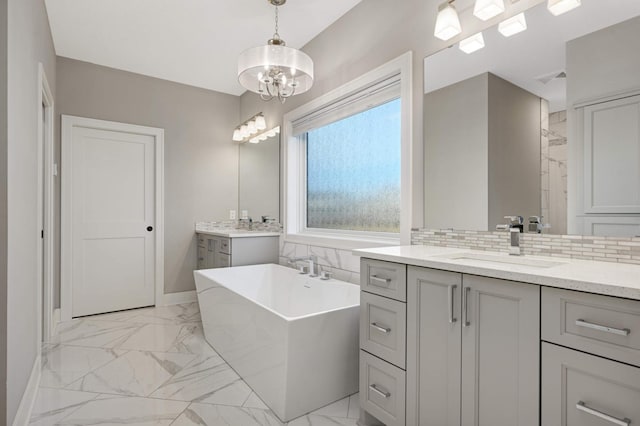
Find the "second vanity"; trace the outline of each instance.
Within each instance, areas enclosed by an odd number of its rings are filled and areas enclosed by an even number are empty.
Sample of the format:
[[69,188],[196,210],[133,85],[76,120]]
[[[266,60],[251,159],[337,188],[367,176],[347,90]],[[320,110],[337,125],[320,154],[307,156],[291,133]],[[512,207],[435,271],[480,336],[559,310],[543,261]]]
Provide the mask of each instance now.
[[625,264],[524,256],[415,245],[353,251],[361,258],[361,283],[360,378],[361,424],[411,425],[578,426],[632,425],[640,423],[640,266]]
[[280,234],[275,232],[257,231],[233,229],[202,229],[196,228],[197,240],[197,269],[205,269],[268,263],[279,263],[279,240]]

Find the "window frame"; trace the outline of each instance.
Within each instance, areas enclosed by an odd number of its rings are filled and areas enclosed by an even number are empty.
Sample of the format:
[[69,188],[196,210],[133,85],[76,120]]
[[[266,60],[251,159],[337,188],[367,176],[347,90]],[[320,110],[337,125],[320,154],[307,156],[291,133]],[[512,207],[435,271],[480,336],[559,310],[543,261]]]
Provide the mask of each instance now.
[[[411,180],[412,110],[412,52],[407,52],[399,57],[324,95],[285,114],[283,118],[283,128],[282,137],[283,141],[284,209],[283,216],[285,241],[349,249],[378,246],[410,244]],[[306,138],[295,136],[293,131],[295,122],[348,96],[358,94],[372,85],[394,75],[399,75],[401,114],[401,175],[400,230],[399,234],[391,233],[356,231],[313,228],[307,228],[306,224],[307,204],[306,206],[307,175]]]

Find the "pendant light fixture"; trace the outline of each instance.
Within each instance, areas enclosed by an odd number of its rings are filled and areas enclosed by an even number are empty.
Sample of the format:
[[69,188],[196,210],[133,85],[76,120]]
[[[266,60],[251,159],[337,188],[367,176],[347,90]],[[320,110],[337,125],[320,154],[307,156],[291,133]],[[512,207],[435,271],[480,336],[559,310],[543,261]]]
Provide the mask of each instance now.
[[312,59],[302,51],[286,46],[285,41],[280,38],[278,24],[278,7],[285,4],[287,0],[268,0],[275,8],[275,32],[272,38],[268,40],[267,45],[247,49],[241,54],[238,60],[238,78],[241,85],[248,90],[259,94],[262,99],[266,101],[276,98],[284,103],[287,98],[294,95],[303,93],[310,89],[313,83],[314,73]]
[[484,21],[488,20],[504,12],[505,8],[504,1],[502,0],[476,0],[475,2],[473,15]]
[[439,6],[436,21],[434,33],[435,37],[445,41],[454,37],[462,32],[461,26],[457,11],[452,0],[443,3]]
[[548,0],[547,9],[555,16],[560,15],[580,6],[581,6],[581,0]]

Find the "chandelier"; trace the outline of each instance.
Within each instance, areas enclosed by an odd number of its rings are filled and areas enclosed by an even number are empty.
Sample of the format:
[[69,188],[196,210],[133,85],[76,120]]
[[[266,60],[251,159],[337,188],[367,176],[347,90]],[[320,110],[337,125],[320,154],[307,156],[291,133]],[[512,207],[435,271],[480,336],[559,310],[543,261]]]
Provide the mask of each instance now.
[[313,83],[313,60],[303,52],[294,48],[286,47],[285,41],[280,38],[278,23],[278,7],[285,4],[286,0],[268,0],[275,8],[275,32],[272,39],[268,40],[267,45],[247,49],[241,54],[238,60],[238,78],[241,85],[248,90],[259,94],[262,99],[266,101],[276,98],[284,103],[287,98],[294,95],[303,93],[310,89]]

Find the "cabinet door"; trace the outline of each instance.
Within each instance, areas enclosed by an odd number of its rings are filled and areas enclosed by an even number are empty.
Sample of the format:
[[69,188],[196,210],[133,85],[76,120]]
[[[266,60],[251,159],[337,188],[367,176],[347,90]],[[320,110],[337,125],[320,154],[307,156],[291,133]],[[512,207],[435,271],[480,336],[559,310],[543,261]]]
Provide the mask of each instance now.
[[407,341],[407,425],[436,426],[460,426],[461,342],[461,302],[462,278],[461,274],[415,267],[410,267],[408,272]]
[[640,96],[633,96],[588,106],[584,108],[584,191],[585,213],[640,213]]
[[214,237],[207,237],[206,244],[206,254],[204,262],[205,264],[205,268],[215,268],[215,258],[218,251],[218,239]]
[[517,283],[489,278],[463,275],[462,323],[462,425],[495,426],[539,426],[540,294],[540,286]]

